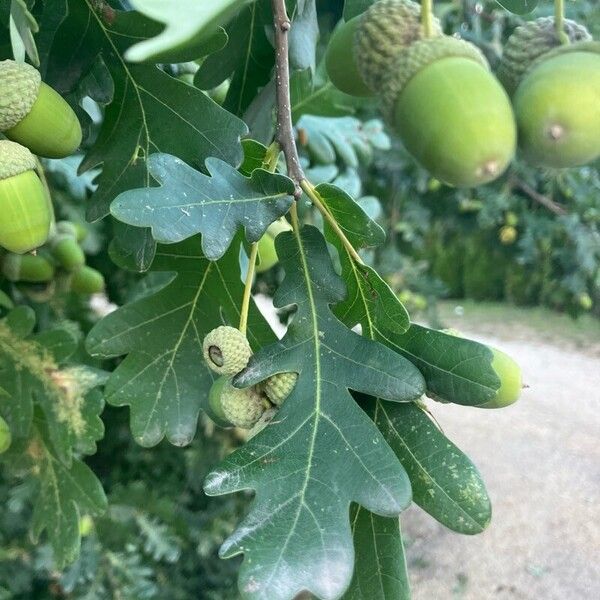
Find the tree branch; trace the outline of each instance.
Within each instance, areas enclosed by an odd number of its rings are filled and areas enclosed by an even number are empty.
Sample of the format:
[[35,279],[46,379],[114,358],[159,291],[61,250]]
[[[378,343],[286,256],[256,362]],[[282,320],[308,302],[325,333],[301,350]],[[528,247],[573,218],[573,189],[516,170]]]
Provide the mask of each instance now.
[[277,111],[277,138],[285,157],[289,177],[294,181],[296,187],[295,195],[297,199],[303,194],[300,185],[305,178],[299,159],[292,122],[289,82],[290,77],[288,52],[289,48],[289,33],[291,25],[286,9],[285,0],[272,0],[272,7],[274,20],[276,63],[276,89]]
[[528,196],[528,197],[542,205],[556,215],[563,216],[569,213],[564,208],[550,198],[538,192],[528,184],[521,180],[514,177],[511,181],[512,187],[519,189]]

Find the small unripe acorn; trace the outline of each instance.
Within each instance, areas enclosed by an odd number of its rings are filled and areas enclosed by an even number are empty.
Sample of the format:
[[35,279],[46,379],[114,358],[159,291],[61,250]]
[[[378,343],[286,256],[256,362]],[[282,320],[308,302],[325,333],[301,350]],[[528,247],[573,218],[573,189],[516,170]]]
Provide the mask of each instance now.
[[581,42],[562,47],[547,53],[532,65],[519,85],[513,99],[519,131],[519,143],[525,157],[532,165],[554,168],[566,168],[584,165],[600,157],[600,42]]
[[360,23],[362,16],[358,16],[338,26],[330,39],[325,57],[327,73],[333,84],[341,91],[354,96],[365,97],[374,95],[373,91],[366,85],[359,71],[353,49],[356,30]]
[[43,256],[27,254],[21,255],[20,254],[8,253],[2,258],[2,272],[7,279],[13,282],[43,283],[51,280],[54,275],[54,267],[52,263]]
[[491,73],[484,57],[476,47],[469,43],[455,38],[441,36],[417,41],[398,54],[384,81],[384,110],[400,136],[406,148],[436,179],[457,187],[472,187],[494,180],[504,172],[514,155],[516,147],[516,127],[511,105],[507,94]]
[[4,418],[0,416],[0,454],[4,453],[10,448],[12,441],[12,437],[10,429],[7,423]]
[[225,419],[235,426],[246,429],[250,429],[257,423],[267,407],[268,403],[254,387],[239,389],[234,387],[228,379],[221,387],[220,402],[222,413]]
[[517,231],[515,227],[511,225],[506,225],[500,228],[499,236],[501,243],[505,245],[509,245],[513,244],[516,240],[518,235]]
[[259,261],[256,267],[256,272],[261,273],[270,269],[278,263],[279,261],[275,246],[275,239],[279,233],[291,230],[291,225],[283,218],[276,221],[269,226],[266,232],[258,242],[258,251]]
[[79,294],[92,294],[101,293],[105,288],[105,281],[102,273],[88,266],[84,265],[73,273],[69,283],[71,292],[72,291]]
[[85,255],[82,249],[79,245],[75,237],[68,234],[60,234],[52,240],[50,246],[51,252],[53,256],[64,269],[68,271],[75,271],[81,268],[85,263]]
[[[542,17],[517,27],[507,41],[503,51],[502,60],[498,69],[498,76],[510,95],[514,93],[532,63],[546,53],[562,44],[557,33],[554,17]],[[572,20],[565,19],[563,31],[569,42],[590,41],[592,37],[586,27]]]
[[65,100],[53,89],[42,81],[39,72],[30,65],[9,60],[0,61],[0,86],[2,93],[0,100],[0,129],[6,137],[27,147],[35,154],[50,158],[61,158],[71,155],[79,147],[82,137],[81,126],[74,112]]
[[493,359],[491,365],[498,376],[500,380],[500,386],[494,398],[485,404],[479,406],[479,408],[502,408],[514,403],[519,398],[522,388],[522,376],[520,367],[513,359],[506,354],[492,347]]
[[56,233],[59,235],[64,235],[69,236],[76,239],[78,238],[78,231],[75,224],[70,221],[58,221],[55,225]]
[[[399,52],[424,37],[420,15],[422,6],[411,0],[380,0],[373,4],[359,17],[360,21],[354,36],[354,54],[361,78],[368,88],[378,93],[382,90],[384,80],[390,66]],[[431,36],[438,36],[442,34],[441,25],[437,19],[433,17]],[[347,65],[349,48],[344,48],[341,54],[342,62]]]
[[251,356],[252,352],[246,336],[237,329],[229,326],[220,326],[207,334],[203,342],[203,353],[205,361],[211,370],[222,375],[232,376],[238,373],[246,367]]
[[291,372],[287,372],[274,375],[268,378],[263,384],[263,389],[266,395],[273,404],[279,407],[289,395],[295,387],[298,377],[297,373]]
[[19,253],[28,252],[44,244],[48,236],[52,217],[51,206],[42,183],[35,171],[36,159],[27,148],[8,140],[0,140],[0,246],[12,252]]

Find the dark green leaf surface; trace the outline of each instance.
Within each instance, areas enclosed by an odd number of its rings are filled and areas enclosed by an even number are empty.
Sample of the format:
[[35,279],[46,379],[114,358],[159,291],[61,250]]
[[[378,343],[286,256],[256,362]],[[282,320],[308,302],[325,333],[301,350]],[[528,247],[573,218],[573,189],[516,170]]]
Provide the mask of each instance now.
[[[157,292],[126,305],[106,317],[93,328],[87,339],[87,347],[91,354],[104,357],[127,355],[110,377],[106,390],[107,401],[114,406],[131,406],[131,429],[136,440],[143,446],[154,446],[166,435],[170,442],[177,445],[187,445],[194,436],[199,410],[207,405],[207,394],[214,378],[202,360],[202,344],[205,334],[225,321],[237,327],[243,289],[238,262],[239,244],[233,244],[227,254],[218,262],[209,262],[201,253],[199,237],[194,237],[178,245],[159,246],[151,271],[177,273],[177,277]],[[248,336],[253,347],[270,342],[274,336],[254,306],[250,314]]]
[[348,510],[351,502],[355,502],[380,515],[395,516],[410,502],[410,489],[405,472],[369,417],[355,403],[348,389],[378,394],[395,401],[409,401],[420,397],[424,389],[422,377],[410,363],[384,346],[355,334],[340,323],[330,311],[330,306],[344,298],[345,287],[333,269],[323,237],[314,227],[305,226],[300,234],[282,233],[276,239],[277,252],[287,276],[275,296],[275,306],[297,305],[297,311],[285,337],[279,342],[261,349],[235,381],[236,385],[251,385],[277,372],[294,371],[299,373],[298,383],[272,423],[215,469],[205,481],[205,490],[211,496],[252,488],[257,493],[250,514],[223,546],[221,552],[226,558],[243,552],[246,558],[241,569],[240,586],[244,598],[290,600],[303,588],[326,600],[340,597],[350,582],[353,569],[353,550]]
[[491,504],[482,478],[474,465],[438,428],[421,408],[413,403],[400,405],[376,400],[373,417],[383,435],[402,463],[411,481],[414,502],[442,524],[455,531],[465,534],[480,534],[489,524],[491,517]]
[[441,400],[467,406],[478,406],[483,405],[494,397],[500,386],[500,379],[492,367],[493,354],[490,348],[483,344],[464,338],[412,324],[407,332],[402,335],[381,332],[379,339],[411,360],[423,374],[426,380],[428,392]]
[[410,600],[410,587],[399,519],[378,516],[360,507],[353,507],[352,526],[356,556],[356,564],[352,582],[342,600]]
[[540,0],[496,0],[497,3],[504,8],[512,13],[521,15],[531,13],[537,6]]
[[377,0],[345,0],[344,11],[343,15],[346,21],[361,14],[371,6]]
[[258,241],[271,223],[288,211],[293,199],[294,184],[287,177],[259,169],[253,171],[250,178],[244,176],[225,162],[212,158],[205,161],[210,177],[200,173],[179,159],[169,155],[160,154],[149,157],[148,164],[151,176],[160,183],[160,187],[136,189],[123,192],[111,205],[111,213],[119,220],[134,226],[151,228],[154,239],[161,243],[172,243],[184,240],[198,233],[202,233],[202,246],[205,256],[213,261],[220,258],[228,248],[238,229],[244,226],[247,239],[251,242]]

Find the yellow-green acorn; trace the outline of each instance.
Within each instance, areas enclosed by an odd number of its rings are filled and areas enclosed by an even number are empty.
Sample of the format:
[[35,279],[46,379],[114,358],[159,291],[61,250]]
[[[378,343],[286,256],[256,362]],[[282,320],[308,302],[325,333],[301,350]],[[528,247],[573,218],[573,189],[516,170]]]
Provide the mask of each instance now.
[[[542,17],[517,27],[507,41],[503,51],[502,60],[498,69],[498,76],[511,96],[517,88],[531,64],[547,52],[563,44],[557,33],[554,17]],[[592,37],[586,27],[572,20],[565,19],[563,31],[567,39],[572,43],[582,41],[590,41]]]
[[514,403],[519,398],[522,388],[522,374],[519,365],[510,357],[506,354],[492,347],[493,359],[491,365],[500,380],[500,386],[494,398],[485,404],[479,406],[479,408],[502,408]]
[[274,375],[268,378],[263,384],[263,389],[266,395],[273,404],[279,407],[289,395],[295,387],[298,377],[297,373],[291,372],[287,372]]
[[269,404],[258,391],[255,387],[240,389],[234,387],[228,379],[222,384],[220,398],[221,411],[225,419],[235,426],[246,429],[250,429],[257,423]]
[[206,363],[211,370],[222,375],[232,376],[238,373],[246,367],[252,354],[250,346],[246,336],[237,329],[229,326],[219,326],[207,334],[203,342],[203,353]]
[[50,204],[43,186],[35,171],[36,159],[27,148],[8,140],[0,140],[0,246],[12,252],[19,253],[28,252],[44,244],[48,236],[52,217]]
[[35,154],[51,158],[62,158],[70,155],[79,147],[82,137],[81,126],[74,112],[65,100],[53,89],[42,81],[39,72],[30,65],[9,60],[0,61],[0,88],[2,92],[0,99],[0,129],[6,137],[27,147]]
[[82,249],[79,245],[75,237],[68,234],[59,234],[51,241],[50,248],[52,255],[63,268],[68,271],[75,271],[81,268],[85,263],[85,255]]
[[476,47],[465,41],[445,36],[439,36],[416,41],[399,53],[388,71],[383,83],[384,110],[400,136],[407,150],[436,178],[450,185],[461,187],[477,186],[495,179],[503,173],[513,158],[516,147],[516,127],[511,105],[506,92],[492,74],[484,57]]
[[7,423],[4,418],[0,416],[0,454],[4,453],[10,448],[12,441],[12,437],[10,429]]
[[209,392],[209,406],[214,414],[214,416],[221,420],[227,420],[221,404],[221,395],[224,387],[231,379],[227,376],[221,376],[213,382]]
[[566,168],[584,165],[600,157],[600,42],[580,42],[560,47],[544,54],[530,66],[515,92],[513,100],[519,131],[519,143],[525,157],[533,165],[554,168]]
[[7,279],[13,282],[18,282],[41,283],[50,281],[54,275],[54,267],[52,263],[43,256],[39,255],[25,254],[23,255],[11,253],[7,253],[2,260],[2,272]]
[[101,293],[105,287],[105,281],[102,273],[88,266],[83,266],[75,271],[70,278],[70,290],[79,294],[92,294]]
[[266,232],[261,238],[258,243],[258,253],[259,261],[256,267],[256,272],[261,273],[270,269],[278,263],[279,261],[275,246],[275,239],[279,233],[291,230],[290,224],[283,218],[276,221],[269,226]]

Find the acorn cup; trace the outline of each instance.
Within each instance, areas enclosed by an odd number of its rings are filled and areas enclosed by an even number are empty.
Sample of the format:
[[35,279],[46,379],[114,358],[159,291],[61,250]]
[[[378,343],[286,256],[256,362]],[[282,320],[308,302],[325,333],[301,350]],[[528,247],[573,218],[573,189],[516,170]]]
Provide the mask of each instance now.
[[0,246],[14,253],[23,254],[43,245],[47,240],[52,219],[51,206],[44,188],[35,171],[36,159],[27,148],[8,140],[0,140]]
[[[328,45],[326,56],[326,66],[329,77],[335,86],[345,93],[356,96],[372,96],[381,91],[382,81],[390,63],[398,52],[424,36],[420,18],[420,5],[412,0],[381,0],[372,5],[362,14],[337,27]],[[432,35],[441,35],[441,26],[438,20],[434,18]]]
[[440,36],[417,41],[397,54],[383,81],[383,109],[407,149],[436,179],[457,187],[470,187],[484,184],[497,178],[503,173],[513,158],[516,148],[516,126],[509,97],[490,71],[486,59],[474,45],[452,37]]
[[47,282],[53,279],[55,270],[53,265],[45,256],[28,254],[20,255],[21,254],[7,253],[2,260],[2,273],[9,281],[16,282],[41,283]]
[[9,60],[0,61],[0,87],[2,94],[0,101],[0,129],[6,137],[27,147],[35,154],[50,158],[61,158],[71,155],[79,147],[82,137],[81,126],[74,112],[65,100],[53,89],[42,81],[39,72],[30,65]]

